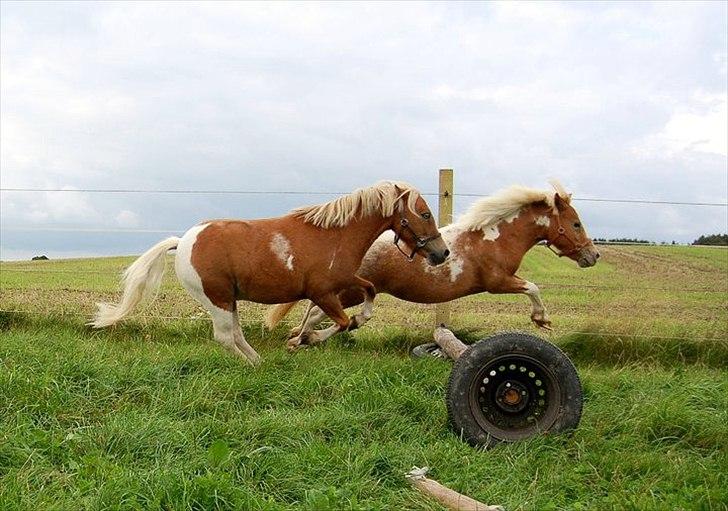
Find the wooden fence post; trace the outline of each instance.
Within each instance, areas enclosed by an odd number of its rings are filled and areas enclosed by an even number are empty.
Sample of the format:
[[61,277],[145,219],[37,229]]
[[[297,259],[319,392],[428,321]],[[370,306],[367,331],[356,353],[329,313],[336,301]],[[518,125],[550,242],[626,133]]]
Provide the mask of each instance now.
[[[438,227],[441,228],[451,223],[453,219],[453,169],[439,169],[439,176]],[[436,304],[436,309],[435,322],[436,326],[443,324],[448,325],[450,321],[450,303]]]

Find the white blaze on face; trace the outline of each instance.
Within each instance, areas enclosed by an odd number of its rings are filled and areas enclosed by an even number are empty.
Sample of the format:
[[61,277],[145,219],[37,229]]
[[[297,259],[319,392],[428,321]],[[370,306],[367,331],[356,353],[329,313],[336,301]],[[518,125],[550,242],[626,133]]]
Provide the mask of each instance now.
[[505,218],[493,226],[483,229],[483,237],[485,240],[494,241],[499,237],[500,233],[498,227],[501,223],[506,222],[510,223],[514,221],[520,214],[520,210],[519,212]]
[[275,233],[272,238],[270,245],[271,249],[274,254],[286,267],[289,271],[293,271],[293,263],[294,257],[291,253],[289,240],[286,237],[279,233]]
[[548,216],[543,215],[536,217],[535,223],[538,225],[546,227],[550,226],[550,220]]

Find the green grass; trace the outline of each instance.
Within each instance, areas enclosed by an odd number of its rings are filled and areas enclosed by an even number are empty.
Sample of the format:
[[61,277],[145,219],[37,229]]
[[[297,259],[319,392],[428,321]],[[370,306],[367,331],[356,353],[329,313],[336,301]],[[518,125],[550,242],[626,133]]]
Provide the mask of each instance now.
[[[431,338],[432,309],[378,298],[377,318],[360,331],[331,341],[326,347],[288,356],[283,347],[286,326],[265,334],[258,323],[263,307],[247,307],[245,334],[265,360],[256,371],[241,364],[211,341],[211,326],[169,275],[157,302],[122,326],[95,332],[82,325],[95,300],[117,297],[117,275],[130,258],[0,264],[0,308],[36,312],[32,314],[0,314],[0,509],[398,509],[433,510],[442,508],[408,486],[402,475],[414,465],[432,467],[431,477],[474,498],[513,509],[728,509],[728,251],[653,247],[607,249],[604,262],[586,271],[537,249],[528,255],[521,274],[534,282],[598,287],[542,287],[556,330],[552,337],[574,360],[584,385],[585,403],[582,424],[572,436],[542,437],[481,452],[466,446],[448,428],[443,397],[450,366],[438,360],[410,360],[408,348]],[[457,301],[452,320],[461,337],[471,341],[502,328],[529,329],[526,298],[485,296]],[[199,319],[159,320],[161,315]],[[678,292],[680,286],[704,291]]]

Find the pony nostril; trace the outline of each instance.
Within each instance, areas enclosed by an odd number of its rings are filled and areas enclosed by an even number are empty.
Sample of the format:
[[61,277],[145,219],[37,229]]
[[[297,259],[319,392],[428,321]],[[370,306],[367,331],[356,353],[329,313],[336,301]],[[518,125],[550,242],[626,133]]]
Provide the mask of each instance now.
[[446,258],[450,255],[450,251],[447,249],[445,249],[445,251],[443,253],[444,258]]
[[595,255],[596,259],[599,259],[600,257],[600,253],[598,252],[597,251]]

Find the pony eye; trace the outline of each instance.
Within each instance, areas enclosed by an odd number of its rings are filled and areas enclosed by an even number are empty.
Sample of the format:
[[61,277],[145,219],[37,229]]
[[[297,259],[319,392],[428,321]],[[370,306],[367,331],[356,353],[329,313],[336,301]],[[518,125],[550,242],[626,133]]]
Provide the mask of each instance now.
[[431,218],[431,214],[428,212],[424,212],[426,213],[422,213],[421,216],[423,219],[428,220]]
[[576,222],[573,224],[574,228],[581,228],[581,224],[578,222]]

